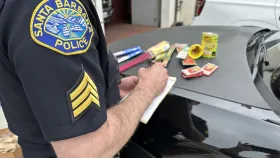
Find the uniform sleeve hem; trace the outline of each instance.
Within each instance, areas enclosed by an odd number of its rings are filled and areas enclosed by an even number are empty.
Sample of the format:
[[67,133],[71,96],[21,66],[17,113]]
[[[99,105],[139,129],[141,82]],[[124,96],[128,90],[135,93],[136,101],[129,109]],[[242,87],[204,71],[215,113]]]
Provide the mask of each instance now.
[[46,131],[43,131],[44,136],[47,141],[57,141],[64,140],[80,136],[93,132],[97,130],[106,122],[107,118],[106,114],[104,117],[100,117],[95,119],[95,120],[87,122],[74,124],[75,125],[63,127],[59,129],[50,130]]

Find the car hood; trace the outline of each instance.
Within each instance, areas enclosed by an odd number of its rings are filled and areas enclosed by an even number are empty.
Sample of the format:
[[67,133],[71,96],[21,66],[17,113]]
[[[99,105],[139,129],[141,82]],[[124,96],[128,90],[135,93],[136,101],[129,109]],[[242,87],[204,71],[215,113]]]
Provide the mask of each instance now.
[[[259,28],[212,26],[192,26],[190,27],[180,27],[164,29],[159,29],[155,31],[142,34],[120,40],[109,45],[109,49],[113,52],[115,52],[139,45],[143,49],[147,49],[156,44],[164,40],[168,40],[171,44],[176,43],[200,44],[201,42],[202,32],[214,32],[219,34],[218,54],[216,59],[208,59],[202,58],[197,60],[197,64],[201,67],[210,62],[219,66],[219,69],[211,77],[204,77],[188,80],[181,77],[181,70],[184,68],[181,63],[176,57],[175,52],[167,68],[170,76],[177,77],[177,81],[171,93],[177,95],[191,99],[197,100],[201,102],[208,103],[211,98],[215,98],[250,106],[270,110],[270,107],[260,94],[255,86],[251,75],[251,71],[248,65],[246,51],[248,42],[254,34],[262,30]],[[124,72],[123,75],[136,75],[140,67],[148,67],[147,61]]]
[[[260,120],[255,119],[232,112],[211,106],[211,105],[201,103],[193,106],[191,114],[191,124],[187,124],[189,119],[180,116],[188,116],[187,108],[181,106],[176,110],[169,109],[168,116],[172,119],[159,119],[159,115],[153,116],[152,121],[144,125],[140,123],[142,137],[139,137],[139,131],[135,132],[138,137],[133,137],[132,141],[136,143],[155,156],[144,156],[148,158],[200,158],[249,158],[280,158],[280,133],[279,135],[280,126],[279,125]],[[170,106],[172,108],[181,105],[176,105],[176,103]],[[133,157],[140,157],[136,152]],[[147,127],[149,129],[143,130],[143,126]],[[181,118],[175,122],[174,118]]]
[[263,158],[268,155],[276,157],[280,157],[280,132],[279,134],[280,126],[264,121],[258,120],[244,116],[225,110],[213,107],[206,104],[199,104],[198,106],[194,106],[192,113],[206,122],[208,128],[208,132],[209,136],[202,142],[205,144],[211,145],[218,148],[222,152],[227,155],[231,157],[259,158]]

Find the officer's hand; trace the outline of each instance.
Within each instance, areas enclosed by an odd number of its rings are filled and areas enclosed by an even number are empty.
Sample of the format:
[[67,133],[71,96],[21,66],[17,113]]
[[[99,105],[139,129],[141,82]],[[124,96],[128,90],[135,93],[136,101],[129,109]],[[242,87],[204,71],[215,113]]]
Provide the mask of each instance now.
[[126,77],[121,80],[121,84],[119,85],[120,93],[121,98],[123,98],[133,90],[136,86],[138,82],[138,77],[136,76],[129,76],[131,77]]
[[139,80],[138,82],[138,86],[144,89],[154,97],[156,97],[163,92],[164,89],[167,83],[168,77],[168,73],[167,69],[165,69],[162,63],[157,63],[152,66],[152,67],[147,69],[143,68],[140,69],[138,73]]

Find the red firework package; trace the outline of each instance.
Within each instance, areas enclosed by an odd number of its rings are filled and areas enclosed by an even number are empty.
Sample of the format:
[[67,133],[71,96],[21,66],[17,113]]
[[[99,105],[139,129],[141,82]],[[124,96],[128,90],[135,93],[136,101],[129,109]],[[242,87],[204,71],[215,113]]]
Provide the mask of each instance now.
[[199,66],[195,66],[184,70],[182,70],[182,76],[185,78],[194,78],[199,77],[203,75],[203,71]]
[[203,75],[208,76],[209,76],[215,72],[218,68],[218,67],[219,66],[209,63],[202,68],[203,70]]
[[197,64],[194,59],[190,58],[192,57],[186,56],[188,57],[184,60],[182,60],[183,67],[184,66],[196,66]]
[[182,72],[182,77],[186,79],[196,78],[199,77],[203,76],[203,73],[200,73],[195,75],[187,76],[183,73]]

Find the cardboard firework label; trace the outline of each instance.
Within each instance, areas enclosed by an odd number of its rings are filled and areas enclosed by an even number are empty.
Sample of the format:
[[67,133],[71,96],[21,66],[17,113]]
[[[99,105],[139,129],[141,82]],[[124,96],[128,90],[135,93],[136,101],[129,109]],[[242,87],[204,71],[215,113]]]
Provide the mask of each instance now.
[[183,48],[188,47],[188,44],[176,43],[174,45],[177,51],[178,54],[180,51],[182,51]]
[[184,48],[180,51],[176,57],[180,59],[186,59],[188,55],[188,53],[189,47],[186,47]]
[[202,69],[203,69],[203,75],[208,76],[209,76],[215,72],[218,68],[218,67],[219,66],[210,63],[206,64]]

